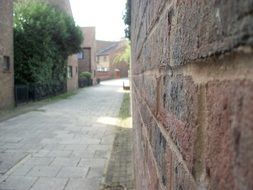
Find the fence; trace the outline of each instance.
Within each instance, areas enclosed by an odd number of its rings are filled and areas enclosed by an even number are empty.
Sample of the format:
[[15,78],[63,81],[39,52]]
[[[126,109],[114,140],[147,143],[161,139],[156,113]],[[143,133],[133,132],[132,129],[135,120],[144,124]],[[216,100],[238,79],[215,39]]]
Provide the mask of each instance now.
[[79,88],[82,88],[87,86],[91,86],[92,84],[92,79],[87,79],[81,78],[78,80],[79,86]]
[[60,82],[59,83],[43,84],[37,84],[19,85],[15,85],[15,100],[16,106],[20,104],[29,102],[30,101],[35,101],[39,100],[52,96],[66,92],[66,83]]
[[15,103],[16,105],[30,101],[29,100],[29,86],[27,85],[15,85]]

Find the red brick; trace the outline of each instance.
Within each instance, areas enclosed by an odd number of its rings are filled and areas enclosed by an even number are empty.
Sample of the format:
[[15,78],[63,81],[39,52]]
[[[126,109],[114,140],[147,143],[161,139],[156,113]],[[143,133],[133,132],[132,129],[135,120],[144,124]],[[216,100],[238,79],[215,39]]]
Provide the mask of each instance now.
[[171,186],[173,190],[175,189],[182,190],[195,190],[196,188],[195,184],[194,183],[191,179],[191,176],[188,174],[187,173],[184,168],[180,162],[178,162],[177,157],[173,156],[173,167],[172,174],[173,178]]
[[[197,189],[195,182],[200,189],[205,186],[210,189],[253,189],[252,182],[253,177],[252,172],[252,152],[253,136],[252,131],[253,115],[252,94],[253,90],[251,81],[236,80],[236,78],[249,77],[249,73],[245,74],[243,68],[235,67],[221,57],[224,53],[228,54],[238,50],[237,46],[253,46],[253,21],[252,16],[253,0],[225,1],[212,0],[208,1],[178,0],[173,1],[171,9],[167,9],[170,2],[161,0],[156,1],[138,0],[131,2],[135,4],[132,13],[132,63],[133,82],[136,88],[132,89],[135,98],[133,112],[140,111],[140,115],[134,116],[132,120],[142,118],[142,122],[134,124],[134,128],[140,128],[137,139],[138,146],[142,147],[142,156],[138,162],[142,163],[142,176],[138,177],[142,184],[150,180],[149,186],[137,186],[137,189]],[[252,68],[243,57],[237,63],[243,66]],[[166,73],[162,67],[162,63],[171,66]],[[195,69],[196,66],[200,71],[205,70],[200,76]],[[216,77],[218,81],[208,82]],[[158,75],[168,73],[166,77]],[[213,57],[209,61],[203,59]],[[245,48],[249,54],[250,48]],[[224,78],[230,80],[224,82]],[[145,174],[149,173],[149,177]]]
[[244,44],[252,45],[253,41],[252,37],[253,35],[253,15],[251,14],[253,10],[253,0],[221,1],[211,0],[207,1],[195,0],[179,0],[181,1],[176,1],[174,21],[174,25],[172,26],[171,37],[172,41],[171,46],[173,61],[176,65],[212,55],[218,54],[229,51],[238,46]]
[[214,189],[220,189],[224,190],[229,189],[253,189],[253,181],[252,183],[253,175],[253,164],[252,160],[253,152],[252,146],[253,142],[253,95],[253,83],[245,80],[237,80],[235,81],[209,82],[207,88],[207,102],[208,120],[206,146],[206,153],[205,157],[208,176],[210,177],[210,186]]
[[[170,42],[169,33],[170,29],[170,25],[168,23],[168,19],[167,15],[164,15],[161,19],[161,27],[157,27],[147,40],[145,44],[141,43],[138,42],[138,47],[136,47],[136,54],[133,55],[137,56],[141,51],[140,57],[139,58],[135,57],[133,58],[137,60],[137,64],[132,65],[133,69],[133,74],[138,74],[142,73],[146,71],[152,70],[159,67],[160,65],[169,63],[170,52],[168,47]],[[143,49],[141,49],[142,47],[143,45]],[[155,47],[157,48],[152,48]]]
[[[13,20],[12,15],[13,9],[13,5],[12,1],[6,0],[0,0],[0,110],[2,109],[9,108],[14,106],[14,68],[13,49]],[[5,71],[3,70],[3,66],[4,56],[8,56],[10,59],[10,69],[9,71]]]
[[163,92],[160,96],[163,96],[160,107],[159,115],[160,114],[158,119],[161,121],[181,153],[184,159],[187,163],[189,170],[192,171],[193,164],[194,144],[196,136],[196,128],[198,116],[198,87],[193,81],[191,77],[181,76],[183,75],[179,75],[172,78],[167,78],[164,83]]

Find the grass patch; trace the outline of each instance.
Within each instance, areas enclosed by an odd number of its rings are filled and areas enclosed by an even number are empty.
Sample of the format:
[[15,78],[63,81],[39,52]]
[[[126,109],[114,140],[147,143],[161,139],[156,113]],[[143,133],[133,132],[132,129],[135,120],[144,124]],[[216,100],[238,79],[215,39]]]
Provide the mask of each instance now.
[[125,93],[123,97],[123,99],[120,109],[119,114],[119,118],[122,119],[128,119],[126,118],[130,117],[130,95],[129,93]]
[[120,109],[118,116],[119,120],[119,126],[121,126],[123,128],[130,128],[132,127],[131,122],[132,124],[131,120],[130,107],[130,93],[125,93],[123,97],[123,99]]
[[70,91],[72,92],[67,92],[59,95],[50,97],[47,99],[46,100],[52,101],[56,100],[67,99],[72,96],[77,94],[77,92],[75,91]]

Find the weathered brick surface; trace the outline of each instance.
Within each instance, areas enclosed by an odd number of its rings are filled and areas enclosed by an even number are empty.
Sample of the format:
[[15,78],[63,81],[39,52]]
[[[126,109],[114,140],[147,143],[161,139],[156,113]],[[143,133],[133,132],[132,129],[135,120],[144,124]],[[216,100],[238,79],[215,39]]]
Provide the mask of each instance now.
[[[141,189],[147,189],[148,179],[146,172],[146,169],[144,161],[145,160],[144,155],[143,146],[142,142],[143,142],[142,138],[141,127],[137,128],[135,128],[134,131],[135,136],[134,137],[134,145],[135,143],[134,150],[135,154],[134,155],[136,162],[134,162],[135,174],[136,188]],[[134,121],[134,125],[136,125],[141,126],[141,122],[138,111],[133,114],[136,119]]]
[[159,113],[161,114],[159,119],[163,124],[165,128],[168,132],[181,153],[184,159],[187,163],[189,170],[192,171],[193,161],[194,143],[196,139],[196,132],[198,104],[198,87],[193,81],[191,77],[185,77],[181,75],[177,75],[172,79],[166,79],[162,87],[163,89],[162,98]]
[[[14,105],[14,75],[13,48],[13,29],[12,27],[13,23],[12,14],[13,6],[12,1],[6,0],[0,0],[0,109],[2,109],[10,107]],[[7,71],[4,70],[3,65],[4,60],[4,56],[6,56],[10,57],[10,69]]]
[[156,1],[140,0],[132,0],[132,21],[131,25],[132,49],[133,118],[135,131],[135,147],[136,163],[135,168],[137,189],[213,189],[217,190],[236,189],[252,189],[253,137],[253,79],[252,74],[253,70],[252,59],[253,52],[252,48],[253,42],[253,21],[252,16],[253,0],[227,1],[160,0]]
[[206,165],[210,179],[210,185],[215,189],[253,189],[253,183],[252,181],[253,177],[253,163],[252,159],[253,151],[252,147],[253,141],[253,115],[253,93],[252,95],[253,87],[252,82],[245,80],[238,80],[234,81],[228,81],[220,82],[216,81],[207,83],[207,109],[208,115],[207,119],[208,123],[207,128],[207,141],[209,142],[206,146],[206,157],[205,155]]
[[68,59],[68,66],[72,66],[72,78],[68,79],[67,82],[67,89],[68,91],[72,91],[78,89],[78,61],[76,55],[71,55],[73,56],[69,56]]
[[87,71],[91,73],[92,74],[93,82],[94,84],[96,80],[95,72],[96,70],[96,63],[95,59],[96,55],[96,34],[95,27],[83,27],[81,28],[84,38],[84,40],[81,46],[83,50],[84,55],[84,59],[79,59],[78,61],[78,65],[79,73]]
[[240,45],[252,45],[253,39],[253,17],[252,13],[253,9],[253,0],[223,1],[218,1],[214,0],[206,1],[200,1],[184,0],[182,1],[176,1],[175,4],[173,20],[171,30],[171,35],[172,43],[171,48],[172,52],[171,53],[175,64],[180,64],[203,57],[207,57],[213,54],[219,54],[223,52],[232,50]]
[[172,168],[168,168],[171,169],[171,175],[172,181],[171,179],[171,184],[168,184],[172,190],[194,190],[196,189],[196,185],[191,181],[191,176],[187,174],[187,173],[180,162],[179,163],[176,157],[172,157]]
[[[142,48],[142,43],[137,42],[140,46],[136,48],[136,53],[132,56],[139,56],[138,64],[136,64],[132,65],[133,70],[134,74],[138,74],[148,70],[156,69],[157,68],[161,65],[166,64],[169,59],[169,51],[170,51],[168,47],[169,43],[169,31],[170,25],[168,25],[168,22],[167,15],[163,15],[161,19],[161,27],[159,27],[155,28],[153,32],[147,40],[145,44],[144,43]],[[155,47],[157,48],[150,48],[151,46]]]
[[[176,180],[177,181],[179,177],[177,176],[172,176],[170,169],[174,171],[174,166],[179,164],[175,155],[176,153],[170,148],[169,144],[160,129],[157,122],[153,116],[151,111],[145,104],[145,100],[141,100],[140,98],[136,97],[133,104],[137,107],[132,108],[138,112],[142,114],[134,115],[135,120],[133,121],[135,126],[141,125],[141,130],[137,132],[142,138],[140,139],[142,143],[142,147],[144,152],[141,160],[146,161],[143,163],[147,163],[146,168],[143,168],[148,170],[149,178],[149,189],[153,189],[166,188],[173,185],[172,182]],[[188,186],[193,187],[194,185],[190,179],[190,177],[184,174],[179,174],[184,182],[180,182],[180,184],[185,183],[186,185],[183,189],[187,189]],[[137,166],[137,172],[141,169]],[[135,151],[137,155],[141,152]],[[159,179],[157,179],[157,174],[158,172]],[[136,121],[139,123],[135,123]],[[139,157],[137,160],[139,161]],[[139,166],[139,164],[136,165]],[[183,168],[180,169],[183,170]]]

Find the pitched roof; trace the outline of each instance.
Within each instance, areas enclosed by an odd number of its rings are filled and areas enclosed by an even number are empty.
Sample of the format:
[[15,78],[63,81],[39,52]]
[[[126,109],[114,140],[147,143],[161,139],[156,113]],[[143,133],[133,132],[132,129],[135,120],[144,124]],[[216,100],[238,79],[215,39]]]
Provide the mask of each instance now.
[[96,53],[97,53],[106,48],[107,47],[108,47],[114,44],[116,42],[114,41],[108,41],[96,40]]
[[122,47],[123,44],[125,44],[125,40],[121,40],[123,41],[97,41],[97,53],[96,51],[97,56],[109,55],[110,54],[114,52],[118,49]]

